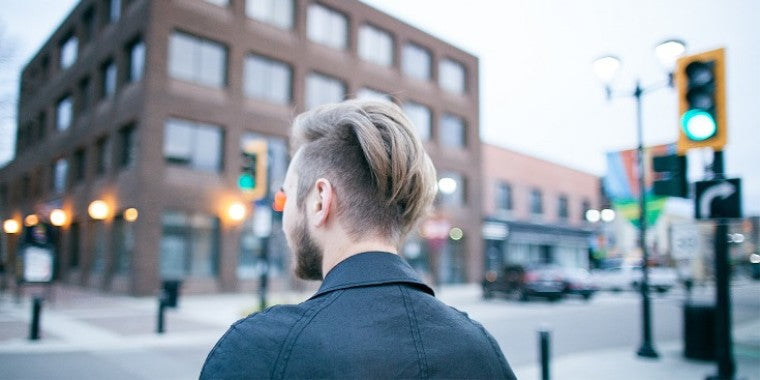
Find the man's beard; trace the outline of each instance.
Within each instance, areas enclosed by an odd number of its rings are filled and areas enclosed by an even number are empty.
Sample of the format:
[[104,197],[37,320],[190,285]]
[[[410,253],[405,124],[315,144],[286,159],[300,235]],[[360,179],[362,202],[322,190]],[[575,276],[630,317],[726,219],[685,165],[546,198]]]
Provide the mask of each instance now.
[[305,221],[300,221],[295,227],[293,239],[293,247],[290,248],[295,252],[296,264],[295,273],[297,277],[306,280],[323,280],[322,266],[323,254],[321,249],[317,246],[307,228]]

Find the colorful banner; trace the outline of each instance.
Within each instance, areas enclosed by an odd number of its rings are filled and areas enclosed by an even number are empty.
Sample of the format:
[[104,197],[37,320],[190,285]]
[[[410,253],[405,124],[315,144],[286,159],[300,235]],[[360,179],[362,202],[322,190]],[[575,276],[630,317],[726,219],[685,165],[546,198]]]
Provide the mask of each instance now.
[[[638,227],[639,223],[639,191],[637,149],[631,149],[607,153],[607,174],[603,179],[606,196],[611,200],[617,212]],[[644,148],[644,181],[647,212],[647,225],[653,225],[657,220],[664,206],[667,197],[654,196],[653,191],[654,175],[652,169],[652,157],[676,153],[676,144],[665,144]]]

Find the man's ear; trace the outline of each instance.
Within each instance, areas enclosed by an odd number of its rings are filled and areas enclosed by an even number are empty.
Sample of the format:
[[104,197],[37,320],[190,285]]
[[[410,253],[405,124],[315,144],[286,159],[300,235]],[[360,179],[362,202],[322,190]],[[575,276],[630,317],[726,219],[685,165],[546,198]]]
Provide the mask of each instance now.
[[320,178],[315,183],[315,192],[316,196],[313,204],[314,208],[315,217],[313,221],[314,226],[324,226],[327,222],[330,216],[331,208],[335,200],[335,194],[331,184],[326,178]]

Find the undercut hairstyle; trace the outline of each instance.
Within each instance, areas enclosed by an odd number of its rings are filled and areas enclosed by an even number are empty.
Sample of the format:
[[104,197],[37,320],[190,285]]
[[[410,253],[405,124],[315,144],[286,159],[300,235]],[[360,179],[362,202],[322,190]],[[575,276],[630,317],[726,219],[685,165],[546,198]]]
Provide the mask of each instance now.
[[324,105],[299,115],[293,123],[291,146],[292,152],[301,154],[295,169],[298,177],[296,202],[299,208],[303,208],[306,197],[318,178],[326,178],[332,183],[336,193],[338,219],[354,240],[370,234],[390,239],[398,247],[404,238],[430,209],[436,192],[436,171],[410,121],[398,106],[390,102],[351,100],[339,103]]

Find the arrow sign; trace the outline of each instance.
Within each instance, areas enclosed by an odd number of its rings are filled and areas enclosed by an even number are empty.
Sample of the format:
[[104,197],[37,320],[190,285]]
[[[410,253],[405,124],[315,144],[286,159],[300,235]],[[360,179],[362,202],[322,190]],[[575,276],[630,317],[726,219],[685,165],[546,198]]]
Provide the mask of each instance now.
[[710,215],[710,207],[713,200],[717,197],[724,199],[734,193],[737,189],[731,183],[727,182],[722,182],[714,186],[709,187],[701,196],[699,205],[700,211],[700,215]]
[[700,181],[696,183],[695,212],[696,219],[717,218],[736,218],[741,217],[741,186],[740,179],[729,179],[725,180]]

